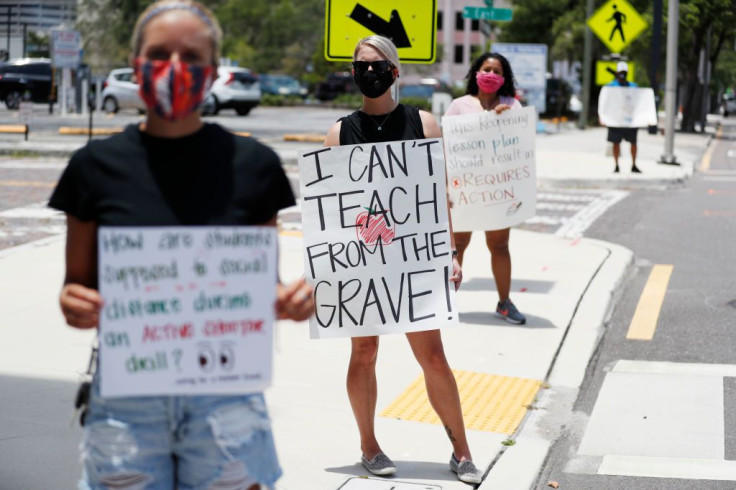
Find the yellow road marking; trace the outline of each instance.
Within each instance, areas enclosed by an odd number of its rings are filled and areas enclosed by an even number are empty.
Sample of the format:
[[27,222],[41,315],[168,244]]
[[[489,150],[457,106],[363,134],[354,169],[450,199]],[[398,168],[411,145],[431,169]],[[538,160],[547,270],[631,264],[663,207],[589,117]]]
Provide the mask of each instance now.
[[642,293],[630,325],[626,338],[633,340],[652,340],[656,329],[658,319],[673,269],[673,265],[655,265],[652,270]]
[[[89,135],[90,133],[89,128],[71,127],[59,127],[59,134],[68,135]],[[93,136],[94,135],[112,135],[120,133],[123,131],[123,128],[118,127],[116,128],[92,128],[91,132]]]
[[0,181],[0,186],[15,187],[35,187],[52,188],[56,186],[55,182],[29,181],[5,180]]
[[[709,170],[711,164],[711,160],[715,147],[716,143],[714,139],[709,147],[704,156],[699,169],[701,172],[705,172]],[[716,135],[716,139],[721,139],[723,131],[723,127],[719,125]]]
[[[541,385],[538,380],[501,376],[467,371],[453,370],[458,386],[466,428],[476,430],[505,434],[513,434],[532,403]],[[436,424],[442,423],[430,405],[426,391],[424,378],[421,374],[404,392],[381,413],[382,417]]]
[[283,137],[284,141],[312,142],[324,143],[326,136],[322,134],[284,134]]

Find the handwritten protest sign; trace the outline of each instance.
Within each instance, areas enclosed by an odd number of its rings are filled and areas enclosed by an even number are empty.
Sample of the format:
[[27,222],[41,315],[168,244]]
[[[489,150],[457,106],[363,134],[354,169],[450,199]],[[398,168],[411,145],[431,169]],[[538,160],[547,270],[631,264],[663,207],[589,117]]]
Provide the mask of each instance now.
[[446,195],[444,158],[440,138],[383,143],[332,147],[300,153],[299,162],[306,279],[315,287],[316,314],[310,319],[310,338],[354,337],[427,330],[458,323],[454,286],[448,280],[453,274]]
[[448,178],[450,198],[453,203],[452,214],[454,231],[493,230],[508,228],[534,216],[536,209],[536,175],[535,142],[536,114],[534,108],[521,108],[505,111],[499,116],[494,111],[444,117],[442,123]]
[[633,128],[644,127],[657,124],[657,117],[654,93],[651,88],[603,86],[599,95],[598,112],[602,124],[611,127],[629,127]]
[[102,395],[107,397],[153,395],[231,394],[261,391],[271,383],[274,310],[277,275],[276,263],[277,235],[274,227],[177,227],[143,228],[101,227],[98,236],[99,264],[99,290],[105,302],[100,319],[100,370]]

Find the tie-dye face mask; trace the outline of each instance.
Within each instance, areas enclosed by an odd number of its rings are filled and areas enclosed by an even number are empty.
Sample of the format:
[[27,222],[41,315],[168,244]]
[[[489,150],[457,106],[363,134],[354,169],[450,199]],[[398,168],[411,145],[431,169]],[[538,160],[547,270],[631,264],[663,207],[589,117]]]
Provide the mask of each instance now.
[[166,119],[173,121],[179,120],[191,114],[198,109],[211,85],[214,67],[210,65],[204,66],[191,65],[181,61],[159,60],[146,60],[138,58],[135,64],[136,73],[140,84],[139,93],[149,110]]

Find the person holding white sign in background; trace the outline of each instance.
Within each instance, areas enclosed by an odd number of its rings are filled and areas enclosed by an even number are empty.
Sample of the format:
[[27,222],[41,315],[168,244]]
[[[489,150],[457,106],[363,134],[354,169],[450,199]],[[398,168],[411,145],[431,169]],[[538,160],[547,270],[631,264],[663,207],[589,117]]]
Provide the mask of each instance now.
[[[466,95],[453,100],[444,116],[478,113],[486,111],[494,111],[497,115],[522,106],[515,98],[515,79],[509,62],[503,55],[496,53],[484,53],[473,62],[467,75]],[[512,324],[526,324],[526,318],[516,307],[510,298],[511,276],[511,258],[509,248],[510,227],[502,229],[485,231],[486,243],[491,255],[491,267],[498,293],[498,302],[496,306],[496,314]],[[455,232],[454,237],[460,264],[462,264],[464,253],[471,240],[472,232]]]
[[[216,73],[222,34],[216,19],[205,6],[190,0],[155,2],[140,15],[133,32],[131,62],[141,83],[141,95],[149,110],[144,124],[128,126],[122,134],[102,141],[92,141],[74,154],[50,200],[50,206],[67,213],[66,275],[60,297],[60,306],[68,324],[78,328],[98,328],[104,302],[97,289],[97,230],[99,226],[155,227],[182,226],[276,226],[277,212],[295,201],[276,153],[254,140],[236,136],[215,124],[203,124],[198,108]],[[85,430],[82,453],[84,472],[79,489],[139,488],[174,489],[232,488],[256,490],[263,485],[272,487],[281,474],[263,394],[196,396],[100,397],[99,370],[94,377],[83,423]],[[278,288],[276,310],[278,317],[302,321],[314,312],[312,288],[302,280]]]
[[[607,141],[613,144],[613,155],[615,163],[614,173],[620,173],[619,163],[619,159],[621,151],[621,141],[625,140],[629,142],[631,146],[632,167],[631,169],[632,173],[642,173],[636,164],[637,150],[637,136],[638,128],[634,127],[608,127]],[[608,86],[625,87],[639,87],[636,83],[627,80],[628,70],[628,63],[620,60],[617,64],[615,78]]]
[[[324,146],[345,145],[441,137],[441,133],[435,118],[427,112],[399,104],[390,89],[396,87],[400,71],[400,63],[396,47],[391,40],[381,36],[370,36],[359,41],[353,55],[353,77],[363,96],[362,108],[341,119],[329,129]],[[450,468],[460,480],[469,483],[481,483],[482,474],[473,463],[466,436],[457,384],[446,358],[439,329],[406,333],[412,350],[424,373],[429,400],[441,420],[453,447],[450,463]],[[351,337],[352,349],[347,378],[347,391],[358,427],[361,441],[361,461],[367,470],[376,475],[390,475],[397,471],[395,464],[383,452],[376,438],[374,423],[377,399],[377,382],[375,369],[379,342],[378,336]],[[458,288],[463,278],[453,242],[453,273],[450,279]]]

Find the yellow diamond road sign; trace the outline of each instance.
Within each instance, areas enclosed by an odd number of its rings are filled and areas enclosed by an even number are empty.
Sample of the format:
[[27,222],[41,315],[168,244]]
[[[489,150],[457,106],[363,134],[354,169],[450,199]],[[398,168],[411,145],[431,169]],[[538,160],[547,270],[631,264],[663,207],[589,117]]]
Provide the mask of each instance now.
[[596,11],[587,21],[589,27],[613,53],[619,53],[649,26],[642,16],[625,0],[609,0]]
[[437,5],[436,0],[415,0],[398,2],[394,0],[326,0],[325,53],[326,59],[333,61],[351,61],[357,42],[362,38],[376,34],[391,38],[397,47],[400,60],[404,63],[433,63],[435,59],[436,43],[436,17]]

